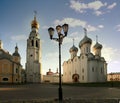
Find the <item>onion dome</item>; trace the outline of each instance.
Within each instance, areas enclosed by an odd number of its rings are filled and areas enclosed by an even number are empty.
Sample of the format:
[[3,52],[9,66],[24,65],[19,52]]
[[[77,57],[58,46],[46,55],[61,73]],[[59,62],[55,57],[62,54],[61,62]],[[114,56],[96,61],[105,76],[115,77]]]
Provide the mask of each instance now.
[[36,16],[34,16],[34,19],[31,23],[31,28],[35,28],[39,29],[39,24],[36,19]]
[[13,56],[17,56],[20,57],[20,54],[18,52],[18,48],[16,44],[15,51],[13,54]]
[[102,49],[102,45],[97,42],[94,46],[95,49]]
[[91,44],[92,42],[92,40],[85,35],[83,39],[80,41],[79,46],[81,49],[81,46],[85,44],[86,43],[87,43]]
[[101,61],[105,61],[104,57],[101,57]]
[[69,52],[78,52],[78,48],[73,45],[70,49]]

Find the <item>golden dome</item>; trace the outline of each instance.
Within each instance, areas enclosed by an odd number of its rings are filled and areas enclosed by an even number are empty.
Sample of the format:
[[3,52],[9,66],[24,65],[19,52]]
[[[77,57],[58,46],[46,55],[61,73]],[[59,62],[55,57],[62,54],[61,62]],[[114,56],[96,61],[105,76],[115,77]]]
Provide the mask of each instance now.
[[39,29],[39,24],[36,19],[36,16],[34,16],[34,19],[31,23],[31,28],[35,28]]

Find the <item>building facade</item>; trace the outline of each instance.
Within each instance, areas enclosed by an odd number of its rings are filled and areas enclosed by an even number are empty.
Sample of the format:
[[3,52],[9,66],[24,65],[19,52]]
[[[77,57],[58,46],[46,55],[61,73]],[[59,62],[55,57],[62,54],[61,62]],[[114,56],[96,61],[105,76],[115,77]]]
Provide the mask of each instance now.
[[40,37],[38,32],[39,26],[39,24],[36,19],[36,15],[35,14],[34,19],[31,23],[31,31],[29,35],[29,39],[28,37],[27,42],[26,59],[26,82],[35,83],[40,83],[42,81],[41,66],[41,44]]
[[3,49],[3,44],[1,40],[0,41],[0,83],[21,83],[21,68],[22,70],[21,59],[19,52],[18,54],[18,48],[16,44],[15,51],[12,55],[10,54],[9,53],[9,52]]
[[107,80],[110,81],[120,81],[120,72],[115,72],[117,73],[111,73],[107,74]]
[[56,72],[57,73],[53,73],[50,68],[49,71],[45,74],[47,75],[43,75],[43,82],[50,83],[58,83],[59,81],[59,77],[58,68]]
[[92,41],[91,39],[87,37],[87,31],[88,30],[84,29],[85,34],[84,38],[80,41],[79,46],[81,52],[79,56],[77,56],[78,49],[79,48],[75,47],[74,42],[73,45],[70,49],[69,51],[71,55],[71,58],[66,61],[64,61],[63,66],[63,82],[81,82],[85,83],[90,82],[103,82],[107,81],[107,64],[103,56],[102,58],[101,55],[102,45],[98,43],[97,39],[96,42],[96,43],[93,48],[94,50],[94,55],[91,51],[91,47]]

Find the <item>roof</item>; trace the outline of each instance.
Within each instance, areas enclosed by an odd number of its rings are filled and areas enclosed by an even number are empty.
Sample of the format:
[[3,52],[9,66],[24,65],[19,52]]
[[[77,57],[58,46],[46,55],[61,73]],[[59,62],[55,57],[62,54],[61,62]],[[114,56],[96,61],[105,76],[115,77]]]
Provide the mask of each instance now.
[[86,43],[90,43],[91,45],[92,41],[91,39],[86,36],[88,35],[85,35],[83,39],[80,41],[79,46],[81,49],[81,46],[85,44]]
[[17,52],[15,52],[11,55],[20,57],[20,54]]
[[94,46],[95,49],[102,49],[102,45],[97,42]]
[[76,53],[78,50],[78,48],[73,45],[70,49],[69,51],[71,52],[75,51]]

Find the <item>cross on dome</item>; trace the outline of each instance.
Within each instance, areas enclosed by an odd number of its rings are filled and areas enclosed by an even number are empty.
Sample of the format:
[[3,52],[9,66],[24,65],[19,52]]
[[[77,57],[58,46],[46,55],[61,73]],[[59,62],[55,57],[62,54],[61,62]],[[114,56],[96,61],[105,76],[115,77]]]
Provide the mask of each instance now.
[[75,41],[73,37],[73,44],[74,46],[74,41]]
[[96,44],[98,41],[98,36],[96,34]]
[[87,30],[88,29],[84,28],[83,27],[85,36],[87,36]]
[[36,20],[37,11],[34,11],[34,20]]

